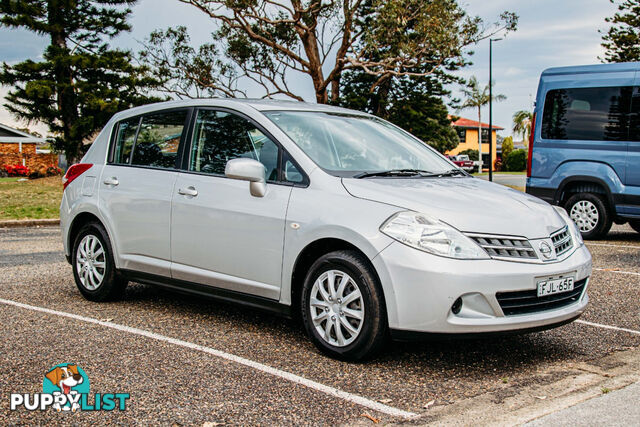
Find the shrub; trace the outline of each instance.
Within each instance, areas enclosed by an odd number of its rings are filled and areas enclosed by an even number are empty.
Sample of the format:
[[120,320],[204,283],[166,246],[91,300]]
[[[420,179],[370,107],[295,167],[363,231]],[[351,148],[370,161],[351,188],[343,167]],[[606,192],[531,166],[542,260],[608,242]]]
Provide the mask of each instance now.
[[25,177],[29,176],[30,172],[28,168],[24,166],[20,165],[5,165],[4,168],[6,172],[9,177]]
[[458,155],[468,155],[470,160],[474,161],[478,161],[479,157],[478,156],[478,150],[471,149],[467,149],[458,153]]
[[502,159],[497,157],[494,163],[494,171],[498,172],[502,170],[503,166]]
[[511,136],[504,138],[502,145],[502,158],[506,158],[514,149],[513,138]]
[[58,167],[55,165],[50,165],[46,170],[46,175],[49,176],[57,176],[62,175],[62,170]]
[[0,169],[0,178],[3,178],[8,177],[8,174],[5,168],[3,167],[1,168]]
[[509,171],[517,172],[525,170],[527,165],[527,152],[523,149],[519,149],[511,152],[508,156],[504,157],[503,166],[504,164],[504,170]]

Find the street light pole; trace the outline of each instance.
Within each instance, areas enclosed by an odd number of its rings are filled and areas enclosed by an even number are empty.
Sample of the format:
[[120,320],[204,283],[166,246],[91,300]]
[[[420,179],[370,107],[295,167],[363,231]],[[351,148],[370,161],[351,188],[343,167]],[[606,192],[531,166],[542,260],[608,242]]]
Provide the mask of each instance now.
[[492,100],[493,102],[492,90],[492,42],[497,41],[503,40],[500,38],[494,39],[490,38],[489,65],[489,128],[488,132],[489,136],[489,181],[492,181],[493,176],[492,174],[494,163],[492,159],[493,145],[493,137],[492,114]]

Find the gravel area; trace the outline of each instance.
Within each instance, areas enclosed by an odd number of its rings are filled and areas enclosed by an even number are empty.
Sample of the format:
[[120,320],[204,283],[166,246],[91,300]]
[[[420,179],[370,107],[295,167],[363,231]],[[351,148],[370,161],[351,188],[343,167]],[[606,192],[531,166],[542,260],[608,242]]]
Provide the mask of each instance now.
[[[0,298],[104,320],[149,331],[231,353],[404,410],[421,413],[429,400],[440,406],[497,389],[505,396],[528,384],[552,382],[573,373],[572,368],[561,368],[573,362],[597,363],[598,359],[617,351],[640,346],[640,336],[576,323],[541,333],[480,340],[459,340],[419,343],[390,343],[380,358],[363,364],[349,364],[331,360],[318,353],[295,322],[232,305],[185,296],[139,284],[131,284],[123,301],[100,304],[84,301],[74,285],[70,267],[65,261],[58,228],[0,229]],[[12,375],[0,378],[0,423],[44,424],[52,420],[69,424],[102,423],[176,424],[201,425],[206,421],[228,424],[347,424],[368,419],[361,417],[364,412],[386,421],[393,421],[390,417],[204,353],[86,323],[0,304],[0,315],[5,326],[5,337],[0,343],[0,364],[11,367]],[[43,375],[53,364],[74,361],[90,375],[92,392],[131,392],[130,408],[127,412],[66,414],[51,412],[8,412],[8,392],[40,392]],[[588,287],[592,305],[582,318],[587,321],[640,330],[640,277],[605,271],[595,271]],[[594,267],[640,272],[640,235],[625,226],[615,226],[609,238],[595,243],[615,246],[588,245],[594,257]],[[621,247],[637,245],[639,249]]]

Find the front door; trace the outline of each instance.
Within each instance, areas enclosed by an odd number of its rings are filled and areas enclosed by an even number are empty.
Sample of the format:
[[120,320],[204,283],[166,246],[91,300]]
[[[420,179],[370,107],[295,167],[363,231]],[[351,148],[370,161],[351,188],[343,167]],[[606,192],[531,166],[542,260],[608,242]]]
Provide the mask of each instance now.
[[[227,111],[202,109],[197,112],[191,145],[187,170],[179,174],[174,190],[172,206],[171,233],[172,278],[218,287],[272,299],[279,299],[286,210],[292,186],[278,180],[281,150],[277,144],[248,119]],[[246,157],[260,161],[266,168],[267,190],[264,198],[250,195],[248,182],[225,178],[224,173],[226,164],[230,159]]]
[[640,76],[636,79],[637,83],[633,93],[632,104],[632,108],[630,120],[630,134],[627,157],[626,178],[626,189],[624,213],[632,215],[640,215],[640,84]]

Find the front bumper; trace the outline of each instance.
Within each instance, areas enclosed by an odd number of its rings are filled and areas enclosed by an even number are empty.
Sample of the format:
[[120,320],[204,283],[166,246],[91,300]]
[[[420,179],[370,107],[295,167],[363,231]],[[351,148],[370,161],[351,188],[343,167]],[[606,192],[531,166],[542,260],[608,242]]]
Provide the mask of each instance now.
[[[542,264],[533,264],[496,260],[457,260],[435,256],[409,247],[395,241],[373,259],[373,263],[380,277],[384,291],[390,328],[396,331],[417,332],[439,334],[470,334],[540,329],[573,320],[583,313],[588,302],[587,289],[592,267],[591,256],[584,244],[562,261]],[[534,290],[538,280],[569,275],[575,276],[576,283],[586,278],[585,288],[578,300],[563,307],[530,313],[505,316],[496,296],[497,292],[509,292]],[[464,306],[457,315],[452,310],[452,305],[461,296]]]

